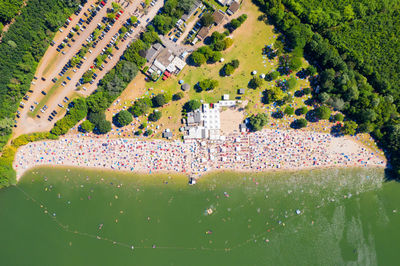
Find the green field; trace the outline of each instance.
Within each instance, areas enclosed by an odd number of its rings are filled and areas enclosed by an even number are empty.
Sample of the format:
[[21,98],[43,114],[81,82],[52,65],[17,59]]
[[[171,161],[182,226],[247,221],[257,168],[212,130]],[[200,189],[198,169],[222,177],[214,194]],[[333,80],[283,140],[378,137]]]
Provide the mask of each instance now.
[[[394,265],[398,260],[397,244],[400,237],[399,190],[399,184],[392,182],[382,183],[383,171],[370,169],[325,170],[268,174],[224,173],[205,176],[194,186],[189,186],[185,176],[150,175],[143,176],[105,171],[90,171],[78,169],[42,168],[27,172],[18,186],[0,190],[0,233],[2,237],[0,244],[0,253],[3,265],[203,265],[341,265],[349,264],[366,265]],[[207,214],[208,209],[213,210],[212,214]]]

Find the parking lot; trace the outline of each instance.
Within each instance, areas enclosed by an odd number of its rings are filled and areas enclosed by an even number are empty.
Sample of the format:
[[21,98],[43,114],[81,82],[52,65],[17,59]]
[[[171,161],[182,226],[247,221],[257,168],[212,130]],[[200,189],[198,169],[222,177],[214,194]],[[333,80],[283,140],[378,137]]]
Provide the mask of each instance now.
[[[94,0],[87,2],[82,8],[69,18],[57,34],[41,61],[37,70],[30,90],[21,103],[17,118],[16,136],[27,133],[50,130],[56,121],[62,117],[67,110],[68,104],[73,97],[80,95],[88,96],[97,88],[97,84],[107,72],[114,67],[129,44],[145,27],[146,21],[151,21],[164,2],[160,0],[149,6],[145,16],[140,2],[118,1],[114,3],[110,0],[105,0],[96,5]],[[139,19],[137,23],[131,23],[131,16],[135,16]],[[85,73],[92,74],[89,79],[82,80]],[[117,9],[115,3],[120,4]]]

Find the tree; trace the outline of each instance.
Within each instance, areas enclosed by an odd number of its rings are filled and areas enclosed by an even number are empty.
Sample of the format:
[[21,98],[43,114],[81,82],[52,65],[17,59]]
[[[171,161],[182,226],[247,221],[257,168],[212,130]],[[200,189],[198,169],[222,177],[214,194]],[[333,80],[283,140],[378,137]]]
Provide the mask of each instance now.
[[353,135],[355,134],[358,127],[357,123],[353,121],[346,121],[345,120],[344,125],[341,129],[341,132],[345,135]]
[[293,56],[290,59],[289,64],[289,68],[291,71],[295,71],[299,70],[302,65],[301,57]]
[[294,113],[294,108],[290,106],[287,106],[284,111],[285,114],[289,116],[293,115]]
[[85,120],[85,121],[81,123],[79,130],[85,133],[90,132],[92,132],[95,126],[95,125],[88,120]]
[[152,101],[148,98],[147,97],[143,98],[136,100],[134,104],[128,111],[132,113],[133,116],[138,117],[143,115],[147,113],[150,109],[152,105]]
[[297,109],[296,112],[297,115],[303,115],[307,113],[308,112],[308,108],[305,106],[302,107]]
[[152,98],[153,107],[161,107],[167,103],[167,102],[166,98],[164,94],[160,94],[156,95],[156,96]]
[[184,97],[184,93],[183,92],[179,92],[175,94],[174,94],[172,98],[172,100],[177,101],[183,98]]
[[157,111],[155,110],[148,116],[148,120],[154,122],[158,121],[161,117],[162,115],[161,111]]
[[145,131],[144,134],[146,136],[151,136],[153,134],[153,130],[149,129]]
[[233,44],[233,39],[228,37],[223,40],[224,44],[224,49],[222,50],[225,50],[232,46]]
[[335,121],[339,121],[340,122],[344,120],[344,118],[343,114],[339,113],[338,113],[334,115],[334,119]]
[[101,134],[105,134],[111,131],[111,122],[106,120],[102,120],[97,124],[96,125],[95,129],[96,133]]
[[200,22],[204,27],[208,27],[212,25],[214,23],[214,19],[213,15],[209,13],[206,13],[201,17]]
[[303,91],[304,94],[307,95],[311,93],[311,88],[307,87],[308,88],[304,88]]
[[307,75],[312,76],[313,76],[317,73],[317,69],[313,66],[311,65],[307,67],[306,71]]
[[198,87],[203,91],[212,90],[216,88],[218,86],[219,82],[217,80],[209,79],[204,79],[198,83]]
[[192,64],[196,66],[200,66],[206,62],[207,60],[204,55],[204,54],[201,53],[197,51],[193,52],[190,56],[190,60]]
[[255,76],[250,80],[248,87],[249,85],[249,89],[250,88],[256,89],[262,86],[263,84],[263,79],[259,78],[261,77]]
[[221,52],[215,51],[209,59],[209,61],[208,59],[209,63],[215,63],[221,60],[222,56],[222,54],[220,53]]
[[201,102],[199,100],[195,99],[193,100],[191,100],[186,103],[185,104],[183,107],[186,112],[190,112],[200,108],[201,104]]
[[268,74],[268,79],[271,81],[277,79],[279,76],[280,75],[278,71],[273,71]]
[[131,16],[130,21],[131,19],[131,24],[135,24],[138,20],[136,16]]
[[85,72],[82,76],[83,83],[87,83],[91,81],[94,73],[92,70],[89,70]]
[[307,124],[308,124],[306,119],[302,118],[295,120],[294,123],[294,127],[297,128],[303,128],[307,126]]
[[319,107],[315,110],[315,114],[318,119],[324,120],[328,120],[330,118],[331,114],[331,110],[326,106],[323,105]]
[[101,121],[106,120],[106,116],[104,112],[89,112],[88,116],[88,120],[95,125],[99,124]]
[[125,126],[131,123],[133,120],[131,113],[125,110],[121,110],[117,115],[116,119],[118,126]]
[[254,132],[254,131],[258,131],[262,129],[268,122],[268,116],[264,113],[258,113],[260,114],[250,116],[248,120],[249,122],[249,129]]
[[269,104],[275,102],[284,100],[285,94],[279,87],[273,87],[268,90],[266,90],[263,92],[263,96],[262,101],[264,104]]

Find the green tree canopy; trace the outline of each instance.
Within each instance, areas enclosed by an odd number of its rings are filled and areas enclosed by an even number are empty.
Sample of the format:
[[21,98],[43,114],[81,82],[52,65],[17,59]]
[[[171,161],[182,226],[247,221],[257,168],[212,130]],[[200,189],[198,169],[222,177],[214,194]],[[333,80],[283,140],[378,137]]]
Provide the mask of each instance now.
[[201,104],[201,102],[199,100],[195,99],[193,100],[191,100],[186,103],[185,104],[183,108],[188,112],[190,112],[200,108]]
[[116,120],[119,126],[125,126],[130,124],[133,120],[131,113],[125,110],[121,110],[116,116]]
[[80,127],[80,131],[85,132],[83,133],[92,132],[95,126],[95,125],[88,120],[85,120],[85,121],[81,123]]
[[315,114],[318,119],[324,120],[328,120],[330,118],[331,114],[331,110],[326,106],[323,105],[315,109]]
[[161,111],[157,111],[155,110],[148,116],[148,120],[154,122],[158,121],[162,116],[162,112]]
[[250,116],[249,119],[249,129],[252,131],[258,131],[262,129],[268,122],[268,116],[264,113],[258,113],[260,114]]

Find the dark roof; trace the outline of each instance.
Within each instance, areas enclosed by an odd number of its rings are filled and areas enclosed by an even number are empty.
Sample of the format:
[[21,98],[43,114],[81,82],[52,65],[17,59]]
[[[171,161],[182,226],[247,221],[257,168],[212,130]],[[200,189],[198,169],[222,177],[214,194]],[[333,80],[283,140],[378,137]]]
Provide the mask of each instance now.
[[198,32],[197,37],[198,39],[203,40],[206,38],[209,33],[209,31],[208,27],[204,27]]
[[225,16],[224,12],[223,14],[222,11],[218,10],[217,10],[213,13],[214,23],[218,25],[219,24],[222,22]]
[[234,1],[233,1],[229,7],[229,9],[227,11],[228,15],[230,13],[232,13],[232,14],[239,10],[240,6],[240,4],[238,2]]

